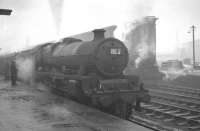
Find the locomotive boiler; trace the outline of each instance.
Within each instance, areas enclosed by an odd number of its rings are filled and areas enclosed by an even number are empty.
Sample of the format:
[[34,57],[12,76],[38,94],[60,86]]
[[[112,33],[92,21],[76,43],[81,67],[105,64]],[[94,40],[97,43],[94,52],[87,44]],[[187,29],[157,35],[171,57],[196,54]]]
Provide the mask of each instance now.
[[58,67],[55,69],[59,69],[63,70],[66,74],[75,74],[84,75],[82,76],[88,75],[95,74],[102,78],[114,78],[119,76],[123,74],[123,70],[124,70],[128,62],[128,53],[127,49],[123,43],[117,39],[111,38],[104,39],[104,31],[103,29],[101,30],[97,30],[93,31],[94,33],[94,41],[84,42],[78,39],[68,38],[65,39],[61,42],[54,45],[50,45],[53,47],[47,47],[44,49],[48,48],[52,48],[47,53],[44,60],[44,57],[42,61],[42,62],[53,67]]
[[83,41],[79,39],[73,38],[64,38],[57,42],[51,42],[40,45],[30,50],[22,52],[17,55],[16,59],[32,59],[34,64],[34,77],[35,81],[42,82],[50,86],[53,91],[58,91],[69,97],[82,103],[90,105],[101,109],[125,119],[129,117],[131,113],[132,108],[134,107],[139,110],[140,106],[140,102],[148,102],[150,98],[148,91],[143,88],[138,76],[130,75],[124,75],[123,71],[127,66],[129,54],[127,49],[123,42],[115,38],[104,38],[105,29],[98,29],[93,31],[94,37],[93,41]]

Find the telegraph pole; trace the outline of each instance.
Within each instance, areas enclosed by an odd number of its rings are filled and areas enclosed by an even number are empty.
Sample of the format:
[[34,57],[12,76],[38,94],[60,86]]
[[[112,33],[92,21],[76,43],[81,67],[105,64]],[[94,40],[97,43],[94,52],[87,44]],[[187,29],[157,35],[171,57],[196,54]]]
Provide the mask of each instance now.
[[190,27],[193,29],[192,30],[192,34],[193,42],[193,68],[195,68],[195,33],[194,32],[196,27],[194,25]]

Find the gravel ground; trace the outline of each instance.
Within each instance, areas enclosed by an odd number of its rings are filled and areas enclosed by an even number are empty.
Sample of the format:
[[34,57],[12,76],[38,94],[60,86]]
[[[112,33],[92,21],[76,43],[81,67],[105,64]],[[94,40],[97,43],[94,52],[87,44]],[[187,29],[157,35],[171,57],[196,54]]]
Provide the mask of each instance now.
[[47,88],[42,85],[29,86],[19,83],[16,87],[11,87],[8,82],[0,81],[0,131],[130,131],[150,131],[145,128],[117,118],[113,116],[106,114],[94,109],[89,108],[83,105],[78,104],[74,102],[55,95],[49,92]]

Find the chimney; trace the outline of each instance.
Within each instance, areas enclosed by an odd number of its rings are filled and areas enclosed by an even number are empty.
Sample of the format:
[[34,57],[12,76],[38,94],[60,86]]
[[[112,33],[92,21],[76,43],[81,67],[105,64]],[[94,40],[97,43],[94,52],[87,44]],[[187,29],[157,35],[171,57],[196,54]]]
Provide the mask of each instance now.
[[94,30],[93,31],[94,35],[94,39],[92,40],[96,40],[105,39],[104,32],[105,34],[105,30],[103,29],[96,29]]
[[159,19],[154,16],[146,16],[145,18],[144,16],[144,21],[147,23],[151,23],[155,24],[156,20],[157,20]]

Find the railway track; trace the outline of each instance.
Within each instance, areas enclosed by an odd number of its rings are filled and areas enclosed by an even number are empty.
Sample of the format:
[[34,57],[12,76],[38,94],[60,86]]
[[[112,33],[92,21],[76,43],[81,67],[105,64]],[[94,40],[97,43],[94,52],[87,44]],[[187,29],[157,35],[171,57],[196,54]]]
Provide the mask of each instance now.
[[176,101],[180,103],[182,103],[188,105],[192,105],[199,106],[200,104],[200,99],[196,97],[190,97],[185,95],[181,95],[176,93],[171,93],[163,91],[159,91],[153,90],[155,91],[149,90],[151,92],[149,92],[152,98],[158,98],[163,99],[161,98],[166,99],[173,101]]
[[200,99],[200,89],[191,88],[187,87],[179,86],[168,85],[164,84],[165,85],[156,85],[148,86],[148,90],[157,90],[169,92],[177,93],[181,95],[186,95],[190,97],[195,97]]
[[176,130],[181,131],[199,131],[200,129],[200,90],[198,89],[184,87],[180,86],[164,85],[158,85],[154,86],[150,85],[148,89],[152,98],[151,103],[146,104],[142,104],[142,108],[141,112],[137,112],[133,111],[132,117],[130,117],[130,120],[136,121],[145,125],[151,126],[158,130],[172,131]]

